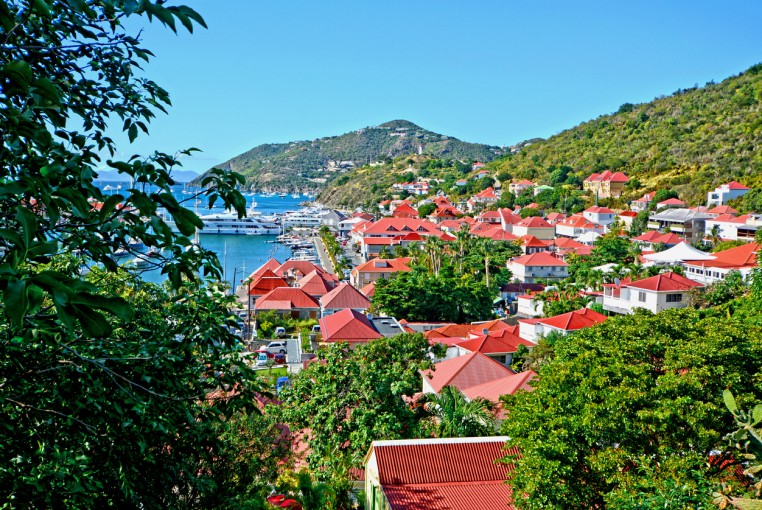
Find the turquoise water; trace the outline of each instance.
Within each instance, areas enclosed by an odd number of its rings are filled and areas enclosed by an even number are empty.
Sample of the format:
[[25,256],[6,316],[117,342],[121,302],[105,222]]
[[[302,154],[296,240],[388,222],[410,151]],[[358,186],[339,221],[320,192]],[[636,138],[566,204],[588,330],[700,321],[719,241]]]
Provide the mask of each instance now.
[[[198,237],[201,245],[217,254],[224,271],[224,279],[230,282],[234,289],[241,281],[269,259],[273,257],[283,263],[291,254],[289,247],[276,243],[267,243],[267,241],[274,241],[277,236],[260,236],[203,234]],[[290,194],[282,198],[278,196],[266,197],[260,193],[253,196],[246,196],[248,209],[254,199],[257,203],[255,210],[261,212],[263,216],[299,209],[299,204],[307,200],[304,196],[293,198]],[[194,209],[193,201],[188,199],[198,188],[188,188],[184,190],[181,186],[175,186],[174,195],[179,200],[187,199],[183,205],[190,209]],[[158,271],[147,271],[142,274],[145,280],[158,283],[166,278]],[[108,182],[100,182],[100,186],[105,194],[118,193],[117,189],[111,190],[105,187],[117,187],[120,183]],[[201,215],[221,211],[221,209],[208,210],[204,204],[198,204],[197,214]],[[122,183],[122,189],[128,188],[129,184]]]

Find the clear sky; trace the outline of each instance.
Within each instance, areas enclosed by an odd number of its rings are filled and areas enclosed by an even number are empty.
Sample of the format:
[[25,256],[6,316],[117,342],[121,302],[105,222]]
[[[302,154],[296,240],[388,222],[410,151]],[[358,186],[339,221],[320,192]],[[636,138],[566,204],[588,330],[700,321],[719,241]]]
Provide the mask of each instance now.
[[201,171],[262,143],[302,140],[334,135],[395,119],[406,119],[430,130],[473,142],[507,146],[532,137],[547,137],[579,123],[616,110],[623,102],[639,103],[711,80],[719,81],[762,61],[762,1],[543,1],[355,0],[351,1],[239,0],[184,1],[204,17],[210,29],[176,35],[155,23],[144,27],[143,40],[156,56],[145,72],[170,92],[174,106],[152,124],[150,137],[139,139],[131,148],[122,144],[124,153],[170,152],[193,146],[203,149],[203,154],[185,162],[185,169]]

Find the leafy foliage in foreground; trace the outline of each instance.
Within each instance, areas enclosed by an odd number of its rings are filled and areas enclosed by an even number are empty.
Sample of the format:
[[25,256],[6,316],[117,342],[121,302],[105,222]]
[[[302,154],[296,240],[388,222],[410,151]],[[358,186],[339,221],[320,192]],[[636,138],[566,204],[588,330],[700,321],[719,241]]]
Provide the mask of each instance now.
[[617,113],[602,116],[525,147],[515,155],[498,160],[488,165],[493,171],[506,173],[518,179],[527,178],[547,182],[558,168],[568,165],[582,180],[592,173],[608,169],[625,172],[635,182],[628,188],[627,199],[638,198],[643,192],[642,187],[654,190],[671,187],[691,203],[704,202],[706,192],[718,185],[734,179],[752,187],[762,187],[762,156],[757,148],[762,138],[762,67],[757,64],[745,72],[716,84],[710,83],[703,87],[680,90],[670,96],[658,98],[649,103],[623,105]]
[[731,388],[741,402],[758,402],[761,396],[762,328],[757,298],[732,302],[721,309],[701,310],[687,309],[665,311],[655,316],[647,313],[613,318],[601,325],[553,340],[553,359],[535,366],[540,376],[534,391],[507,397],[511,419],[504,422],[503,432],[512,438],[509,446],[518,446],[523,454],[509,480],[516,494],[527,494],[528,498],[514,501],[519,508],[664,508],[707,508],[711,501],[712,486],[729,476],[718,468],[728,456],[724,454],[710,463],[710,452],[725,451],[723,436],[733,428],[733,419],[723,410],[722,389]]

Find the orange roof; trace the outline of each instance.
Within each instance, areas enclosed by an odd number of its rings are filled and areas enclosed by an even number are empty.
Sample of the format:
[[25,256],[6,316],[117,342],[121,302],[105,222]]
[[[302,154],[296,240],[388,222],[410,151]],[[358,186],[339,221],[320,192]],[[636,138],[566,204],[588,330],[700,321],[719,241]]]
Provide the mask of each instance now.
[[557,225],[562,226],[566,226],[570,227],[577,228],[591,229],[598,228],[598,225],[592,222],[583,216],[578,214],[575,214],[558,222]]
[[582,248],[587,246],[573,239],[560,237],[551,242],[558,248],[563,249]]
[[461,390],[510,375],[512,371],[479,352],[472,353],[443,361],[435,364],[433,370],[427,370],[421,373],[436,393],[446,386],[453,386]]
[[691,280],[676,273],[669,272],[664,273],[648,278],[630,283],[626,286],[629,287],[659,292],[678,291],[686,291],[692,288],[705,286],[698,282]]
[[375,282],[371,282],[363,287],[360,291],[363,294],[367,297],[370,298],[374,295],[375,291]]
[[628,182],[629,178],[621,172],[612,173],[611,171],[606,170],[600,174],[594,173],[584,180],[587,182],[591,182],[595,181],[600,182]]
[[548,214],[547,214],[545,219],[549,222],[556,221],[560,221],[567,217],[566,216],[566,215],[562,213],[558,212],[552,212]]
[[340,341],[355,342],[365,342],[376,339],[382,338],[382,335],[375,329],[370,321],[364,314],[352,309],[346,309],[319,319],[320,328],[322,335],[322,340],[326,342],[336,342]]
[[529,267],[534,266],[559,266],[564,267],[569,265],[546,251],[542,251],[512,259],[512,263]]
[[513,186],[533,186],[536,184],[535,183],[529,180],[525,179],[511,184],[515,185]]
[[483,233],[483,237],[488,237],[493,240],[508,241],[514,241],[518,239],[517,236],[507,231],[503,230],[500,226],[496,226],[494,229],[487,231]]
[[406,203],[402,203],[393,210],[392,216],[395,218],[418,218],[418,211],[410,205]]
[[552,242],[546,242],[539,239],[532,235],[526,235],[520,237],[522,247],[538,247],[547,248]]
[[368,298],[359,291],[347,283],[342,283],[326,294],[319,299],[322,309],[337,309],[342,308],[363,309],[367,309],[370,304]]
[[319,309],[319,303],[301,289],[292,287],[284,287],[274,289],[258,299],[255,303],[255,310],[275,310],[312,309]]
[[638,213],[637,213],[633,211],[623,211],[617,214],[621,217],[637,217]]
[[676,198],[671,198],[669,199],[668,199],[658,203],[657,206],[676,205],[685,205],[685,202],[682,201]]
[[410,271],[409,263],[412,259],[408,257],[400,257],[402,258],[386,259],[374,258],[354,268],[351,272],[387,272]]
[[471,335],[482,335],[485,329],[489,332],[505,330],[514,331],[513,327],[510,326],[501,320],[498,319],[478,324],[448,324],[425,332],[424,336],[431,339],[442,338],[465,338]]
[[708,210],[707,213],[713,214],[724,215],[724,214],[737,215],[738,211],[727,205],[720,205]]
[[607,318],[606,316],[588,308],[582,308],[582,309],[548,318],[540,319],[536,319],[535,321],[554,328],[566,331],[574,331],[595,325],[604,322]]

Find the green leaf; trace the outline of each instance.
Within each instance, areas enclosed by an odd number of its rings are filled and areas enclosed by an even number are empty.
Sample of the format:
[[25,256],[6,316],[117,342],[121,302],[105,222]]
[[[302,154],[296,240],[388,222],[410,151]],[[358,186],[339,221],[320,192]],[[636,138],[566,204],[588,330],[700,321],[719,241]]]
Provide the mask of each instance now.
[[11,321],[17,326],[21,326],[29,305],[26,292],[26,280],[13,279],[8,281],[7,287],[4,292],[4,301],[6,314]]
[[30,246],[37,230],[37,218],[34,213],[24,206],[18,206],[16,209],[16,219],[20,225],[21,229],[21,233],[24,245],[26,247]]
[[732,414],[736,415],[738,411],[737,405],[735,400],[732,394],[729,390],[725,389],[723,392],[723,399],[727,408]]
[[33,74],[31,68],[27,62],[22,60],[20,61],[16,61],[8,62],[2,69],[2,74],[15,84],[22,90],[27,90],[32,80]]
[[33,90],[36,93],[56,105],[61,105],[61,96],[58,90],[49,79],[42,77],[34,80],[32,84]]
[[104,337],[110,335],[113,330],[111,326],[102,314],[89,308],[82,308],[74,306],[75,314],[83,330],[83,333],[89,337],[94,338]]
[[14,27],[15,23],[14,17],[9,8],[6,2],[0,2],[0,27],[6,32],[10,31]]
[[762,422],[762,404],[757,404],[753,409],[752,413],[753,421],[753,425],[757,425],[758,423]]

